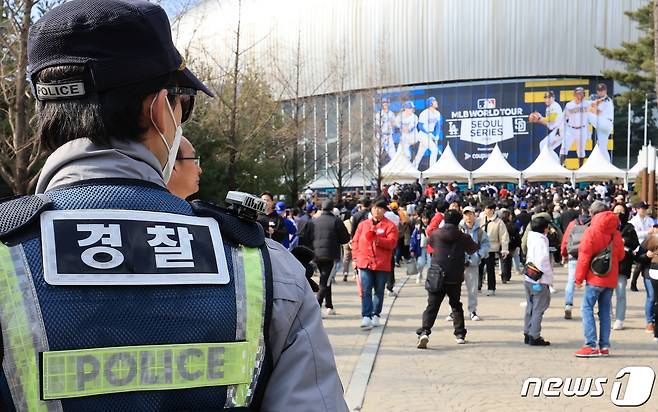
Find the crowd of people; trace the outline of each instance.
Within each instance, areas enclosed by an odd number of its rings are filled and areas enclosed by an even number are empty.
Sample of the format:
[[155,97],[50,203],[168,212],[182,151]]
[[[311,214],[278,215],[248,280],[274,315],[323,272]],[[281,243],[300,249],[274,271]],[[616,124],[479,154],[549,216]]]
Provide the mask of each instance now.
[[[541,334],[542,319],[554,293],[555,268],[564,265],[568,274],[564,295],[564,319],[573,319],[575,289],[584,288],[581,305],[585,345],[574,354],[579,357],[606,356],[610,353],[610,330],[623,330],[626,313],[626,292],[629,278],[632,291],[638,291],[637,280],[642,275],[646,297],[645,311],[646,331],[658,341],[655,321],[658,303],[653,292],[658,286],[658,224],[649,214],[649,205],[642,202],[632,203],[630,193],[622,186],[605,182],[577,187],[568,183],[547,185],[524,184],[515,188],[485,184],[476,190],[462,189],[455,183],[422,186],[418,181],[413,184],[391,184],[376,199],[352,198],[336,203],[327,199],[318,207],[308,194],[291,209],[280,202],[274,211],[272,194],[264,193],[262,197],[270,207],[260,221],[266,231],[275,239],[278,227],[291,226],[282,242],[294,250],[305,249],[308,263],[313,259],[320,276],[317,298],[325,317],[336,314],[331,297],[331,284],[342,275],[343,282],[353,273],[358,286],[362,309],[361,329],[379,326],[385,291],[393,293],[395,267],[402,267],[418,284],[424,281],[429,297],[418,330],[418,348],[426,348],[443,299],[448,297],[451,312],[445,320],[453,322],[456,343],[464,343],[466,335],[465,318],[479,322],[478,299],[486,283],[486,296],[495,296],[498,272],[503,285],[511,280],[514,272],[523,281],[525,293],[524,343],[534,346],[551,345]],[[467,302],[466,315],[461,302],[462,283],[465,287]],[[598,328],[594,313],[598,305]],[[308,277],[312,276],[314,268],[309,266]]]

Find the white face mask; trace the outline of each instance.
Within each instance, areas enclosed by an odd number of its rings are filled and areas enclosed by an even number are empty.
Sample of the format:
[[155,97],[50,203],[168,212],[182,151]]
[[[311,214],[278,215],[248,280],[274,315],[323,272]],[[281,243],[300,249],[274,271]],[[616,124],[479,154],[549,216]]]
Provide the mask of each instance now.
[[[150,109],[151,120],[168,150],[167,161],[162,171],[164,183],[167,184],[171,176],[177,155],[182,137],[183,130],[181,125],[176,126],[175,136],[171,146],[169,146],[166,138],[153,121],[152,114],[153,105],[157,98],[153,100]],[[168,99],[165,99],[173,122],[176,124],[176,122],[174,114]]]

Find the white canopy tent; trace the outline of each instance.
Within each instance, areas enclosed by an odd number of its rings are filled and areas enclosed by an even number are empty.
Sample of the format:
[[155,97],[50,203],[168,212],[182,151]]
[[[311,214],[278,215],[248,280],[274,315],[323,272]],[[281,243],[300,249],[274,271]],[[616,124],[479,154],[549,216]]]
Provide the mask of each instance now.
[[461,165],[448,144],[439,159],[430,167],[426,170],[422,172],[422,177],[430,182],[448,181],[469,182],[470,178],[470,172]]
[[[358,170],[349,176],[344,178],[343,185],[344,188],[360,188],[365,186],[367,187],[372,186],[372,177],[364,175]],[[338,184],[337,178],[330,173],[328,174],[323,174],[307,185],[313,190],[324,189],[329,189],[336,188]]]
[[522,178],[530,182],[545,181],[554,181],[568,179],[573,180],[573,171],[566,168],[561,165],[558,157],[552,149],[546,144],[541,150],[539,155],[531,165],[522,172]]
[[640,168],[640,164],[638,161],[632,168],[628,170],[627,175],[627,180],[630,182],[634,182],[639,174],[641,169]]
[[521,173],[511,166],[504,157],[497,144],[488,158],[482,166],[470,173],[474,183],[483,182],[508,182],[519,183]]
[[321,175],[315,180],[309,183],[308,186],[311,189],[315,190],[322,189],[333,188],[334,186],[333,182],[325,175]]
[[626,176],[626,171],[618,168],[609,162],[601,153],[597,145],[592,150],[589,157],[585,162],[583,166],[574,172],[574,178],[576,182],[589,181],[596,181],[612,179],[625,180]]
[[412,164],[402,151],[400,151],[381,169],[382,179],[382,183],[387,184],[396,182],[401,183],[413,183],[417,179],[419,179],[421,174]]
[[636,180],[639,174],[642,169],[647,167],[646,146],[643,146],[638,153],[637,160],[635,164],[632,168],[627,171],[627,179],[630,183]]
[[373,180],[372,176],[362,174],[359,170],[350,175],[347,181],[343,186],[351,188],[354,187],[369,187],[373,185]]

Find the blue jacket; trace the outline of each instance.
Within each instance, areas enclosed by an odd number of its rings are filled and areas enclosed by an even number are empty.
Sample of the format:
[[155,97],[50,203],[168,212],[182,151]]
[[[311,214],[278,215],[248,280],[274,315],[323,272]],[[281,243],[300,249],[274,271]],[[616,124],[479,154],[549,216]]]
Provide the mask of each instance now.
[[414,228],[410,240],[409,250],[417,256],[419,256],[422,254],[421,239],[425,232],[425,228],[421,226],[421,228],[419,229]]
[[283,220],[288,232],[288,236],[285,237],[281,243],[288,249],[290,249],[298,244],[297,227],[293,221],[287,218],[283,217]]

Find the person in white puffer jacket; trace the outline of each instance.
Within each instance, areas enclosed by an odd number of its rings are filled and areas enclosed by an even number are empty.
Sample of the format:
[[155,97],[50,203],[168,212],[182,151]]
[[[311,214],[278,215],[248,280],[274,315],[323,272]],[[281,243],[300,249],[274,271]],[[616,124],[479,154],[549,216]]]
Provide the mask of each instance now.
[[550,300],[551,296],[549,288],[552,283],[554,278],[554,274],[551,262],[551,257],[547,235],[550,223],[547,219],[540,217],[531,221],[531,230],[528,234],[527,246],[526,265],[530,263],[543,272],[543,275],[536,281],[526,275],[525,277],[525,287],[527,303],[524,324],[524,334],[525,338],[524,343],[534,346],[547,346],[551,344],[540,336],[541,329],[541,324],[544,313],[550,305]]

